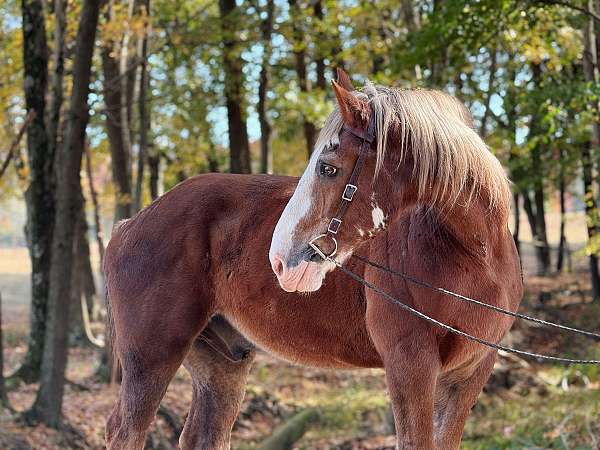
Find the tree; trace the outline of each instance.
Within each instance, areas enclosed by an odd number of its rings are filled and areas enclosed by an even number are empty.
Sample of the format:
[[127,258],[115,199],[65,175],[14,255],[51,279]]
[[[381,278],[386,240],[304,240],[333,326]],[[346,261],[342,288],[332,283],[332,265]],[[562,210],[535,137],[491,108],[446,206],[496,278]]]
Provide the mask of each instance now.
[[140,71],[138,97],[139,131],[139,146],[134,201],[134,211],[138,211],[141,209],[144,174],[145,167],[148,156],[148,134],[150,126],[150,109],[147,104],[148,102],[149,78],[148,67],[148,42],[150,26],[149,22],[150,6],[150,0],[144,0],[142,14],[145,18],[144,25],[144,31],[141,43],[140,58]]
[[2,298],[0,292],[0,408],[9,406],[6,389],[4,375],[4,366],[3,351],[4,347],[3,344],[2,321]]
[[30,419],[39,420],[52,427],[60,427],[62,419],[62,400],[64,388],[67,353],[68,323],[74,237],[80,198],[80,169],[85,140],[85,132],[89,118],[88,99],[91,71],[92,59],[101,0],[85,0],[82,8],[77,35],[73,66],[73,85],[69,111],[67,118],[68,123],[65,141],[59,148],[57,155],[57,167],[55,233],[53,238],[48,309],[48,323],[42,365],[40,386],[32,409],[27,414]]
[[[122,72],[117,55],[127,59],[127,55],[123,56],[122,52],[118,52],[118,45],[113,35],[105,37],[101,53],[104,76],[105,121],[112,159],[112,172],[115,189],[115,223],[119,221],[130,217],[132,213],[131,161],[130,131],[128,114],[127,97],[123,90],[128,88],[126,84],[127,72]],[[107,22],[115,21],[113,3],[111,1],[105,12]]]
[[237,6],[235,0],[219,0],[219,6],[223,47],[222,54],[224,77],[224,92],[227,111],[230,154],[230,172],[235,173],[251,173],[249,144],[246,121],[244,83],[242,49],[242,45],[237,35],[241,25],[241,8]]
[[[599,235],[598,230],[598,204],[593,191],[593,171],[600,168],[598,160],[592,156],[600,147],[600,102],[595,95],[590,97],[589,108],[594,112],[595,120],[591,120],[591,139],[589,145],[584,145],[581,154],[581,159],[583,167],[583,175],[586,210],[588,218],[587,228],[590,241],[594,247]],[[585,80],[593,86],[597,86],[600,79],[600,48],[598,48],[600,39],[600,24],[592,17],[588,17],[583,35],[584,46],[583,63],[583,69]],[[597,249],[592,249],[589,258],[589,263],[594,299],[600,302],[600,273],[598,265]],[[587,11],[593,13],[600,11],[600,2],[596,0],[588,0]]]
[[46,129],[46,101],[48,70],[48,55],[43,0],[22,0],[23,56],[25,105],[26,109],[35,113],[35,117],[27,126],[27,150],[29,166],[29,186],[25,194],[28,216],[26,232],[32,267],[31,278],[31,324],[28,350],[22,365],[15,375],[27,382],[31,382],[39,379],[44,343],[50,272],[51,248],[54,220],[53,175],[54,155]]
[[[301,9],[298,0],[289,0],[290,13],[292,33],[292,44],[295,61],[295,67],[301,94],[308,96],[312,88],[311,82],[307,72],[307,59],[306,50],[307,44],[303,28],[304,20],[302,20]],[[303,113],[303,126],[304,136],[308,158],[311,155],[316,141],[317,129],[314,123]]]
[[261,23],[261,36],[263,48],[263,52],[259,80],[258,103],[258,111],[261,133],[261,173],[270,173],[272,170],[272,156],[270,147],[270,143],[272,127],[268,118],[267,105],[267,94],[269,87],[270,75],[270,59],[272,55],[272,35],[275,5],[274,7],[274,0],[267,0],[265,11],[265,16]]

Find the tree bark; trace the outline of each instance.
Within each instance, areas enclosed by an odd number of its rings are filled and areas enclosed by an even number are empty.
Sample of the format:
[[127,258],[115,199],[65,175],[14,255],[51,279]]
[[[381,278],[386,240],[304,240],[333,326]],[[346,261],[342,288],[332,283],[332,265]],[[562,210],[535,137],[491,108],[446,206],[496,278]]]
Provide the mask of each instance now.
[[[292,22],[293,47],[293,51],[295,58],[295,65],[300,91],[305,95],[311,92],[312,88],[310,80],[307,74],[306,49],[305,35],[302,26],[303,21],[301,17],[300,7],[297,0],[288,0],[290,10],[290,14]],[[312,153],[316,138],[317,131],[315,126],[307,117],[303,115],[303,128],[307,151],[309,159]]]
[[480,129],[480,133],[479,133],[482,138],[485,138],[487,134],[487,125],[490,113],[490,107],[491,99],[494,93],[494,88],[497,66],[497,50],[493,49],[490,53],[490,65],[488,81],[488,88],[487,90],[484,108],[484,114],[481,121]]
[[83,234],[83,225],[81,219],[81,214],[83,210],[83,199],[80,197],[79,202],[81,209],[76,220],[73,237],[73,253],[71,269],[70,295],[69,308],[69,323],[68,327],[69,331],[68,346],[81,345],[85,342],[85,333],[81,309],[81,303],[80,299],[82,294],[82,259],[79,253],[80,243],[85,237]]
[[316,35],[315,52],[316,74],[316,87],[324,92],[327,88],[327,84],[325,74],[325,56],[321,47],[327,38],[322,31],[323,27],[324,12],[323,7],[322,0],[316,0],[313,9],[317,25],[319,28],[315,34]]
[[[431,70],[430,81],[431,85],[437,87],[441,87],[443,80],[443,72],[447,62],[448,54],[448,47],[444,43],[440,43],[440,50],[439,55],[440,56],[436,55],[431,63]],[[433,0],[433,15],[441,16],[441,11],[440,11],[444,4],[446,0]]]
[[[127,117],[127,107],[123,106],[124,95],[122,91],[124,74],[120,72],[119,62],[114,56],[116,52],[116,46],[113,41],[109,41],[102,47],[102,62],[104,74],[104,92],[106,112],[106,128],[110,146],[112,165],[112,173],[115,191],[115,222],[131,217],[132,209],[131,175],[130,164],[129,129]],[[106,20],[110,22],[112,14],[110,5],[105,12]]]
[[535,214],[531,200],[530,194],[527,190],[522,193],[523,199],[523,204],[531,231],[532,236],[535,241],[537,234],[537,223]]
[[141,58],[139,87],[138,102],[139,124],[140,128],[139,133],[139,147],[137,165],[137,171],[134,201],[134,211],[136,212],[141,209],[143,193],[143,181],[146,162],[148,151],[148,133],[150,126],[150,113],[147,107],[147,96],[149,85],[148,62],[147,63],[148,51],[149,22],[150,0],[144,0],[143,6],[146,12],[146,19],[144,35],[141,45]]
[[84,150],[86,161],[86,174],[93,208],[95,235],[96,242],[98,247],[99,259],[100,259],[99,263],[100,273],[102,273],[103,262],[104,258],[104,245],[103,241],[100,217],[100,208],[97,193],[94,185],[91,156],[91,153],[87,144],[86,143]]
[[257,107],[261,132],[261,173],[272,173],[272,156],[270,148],[271,126],[267,113],[267,93],[269,88],[270,74],[270,60],[272,52],[272,46],[271,42],[272,36],[274,9],[274,0],[267,0],[266,7],[266,16],[261,25],[261,36],[263,44],[263,54],[259,81],[258,102],[258,107]]
[[31,262],[31,295],[30,330],[28,350],[22,365],[15,375],[26,382],[33,382],[39,378],[44,342],[50,271],[51,247],[54,220],[53,175],[54,155],[49,144],[45,121],[48,68],[48,55],[43,7],[42,0],[22,0],[23,51],[25,107],[29,111],[33,111],[35,116],[27,127],[27,146],[30,183],[25,195],[27,210],[27,218],[26,233]]
[[223,60],[225,79],[224,91],[228,116],[228,130],[230,153],[230,172],[235,173],[251,173],[251,163],[246,121],[244,83],[242,52],[242,46],[237,36],[237,31],[240,27],[240,10],[235,0],[219,0],[223,46]]
[[[533,192],[535,208],[534,212],[535,218],[535,240],[534,242],[538,264],[538,275],[547,275],[550,271],[551,264],[550,257],[550,249],[547,237],[545,216],[544,193],[544,186],[545,170],[542,157],[547,150],[546,144],[542,142],[538,142],[532,149],[530,155],[530,161],[528,177],[533,180],[529,183]],[[540,136],[545,132],[538,113],[532,114],[530,127],[529,138]],[[532,81],[537,87],[541,86],[542,78],[542,68],[540,64],[531,63],[532,77]],[[532,227],[532,235],[534,230]]]
[[[566,186],[564,168],[562,164],[560,165],[559,184],[559,195],[560,217],[560,235],[557,255],[556,270],[559,273],[563,271],[565,253],[568,252],[568,245],[566,239],[566,206],[565,202]],[[561,153],[561,160],[562,158],[562,151]]]
[[[582,158],[585,197],[589,239],[593,240],[596,236],[598,231],[597,214],[597,202],[594,197],[592,184],[594,168],[598,169],[599,161],[592,158],[592,154],[597,151],[600,146],[600,124],[596,119],[592,124],[592,140],[589,147],[582,148]],[[590,17],[584,30],[584,42],[583,65],[585,80],[593,84],[597,84],[600,77],[600,71],[599,60],[600,56],[598,24]],[[598,265],[598,255],[592,253],[589,258],[590,272],[592,284],[592,294],[595,301],[600,301],[600,275]],[[593,0],[588,0],[587,10],[592,13],[600,11],[600,2]],[[600,101],[596,98],[591,106],[600,115]]]
[[518,192],[513,192],[514,214],[514,220],[513,239],[518,253],[521,254],[520,241],[520,214],[521,210],[520,205],[520,196]]
[[50,153],[54,156],[58,143],[58,139],[61,117],[61,110],[63,102],[63,92],[65,48],[66,18],[66,2],[62,0],[54,0],[55,29],[54,32],[54,45],[52,57],[52,87],[49,99],[49,112],[47,121],[47,125]]
[[258,445],[258,450],[288,450],[292,448],[294,444],[302,437],[310,425],[319,421],[320,417],[319,413],[313,409],[307,409],[296,414],[275,429],[271,436]]
[[6,389],[4,374],[3,344],[2,323],[2,298],[0,292],[0,407],[8,407],[9,405]]
[[85,211],[84,198],[81,193],[80,200],[81,208],[79,212],[75,230],[74,241],[74,249],[72,271],[70,314],[69,339],[71,345],[85,345],[90,343],[86,329],[86,318],[82,309],[82,299],[87,309],[88,317],[93,306],[94,296],[96,292],[90,257],[90,250],[89,243],[87,238],[88,228]]
[[539,275],[545,275],[549,273],[551,264],[550,257],[550,249],[547,237],[547,230],[545,218],[545,212],[544,197],[543,184],[541,179],[536,181],[534,188],[535,215],[537,235],[536,241],[536,246],[538,257],[538,262],[540,263],[539,270]]
[[[597,237],[598,230],[594,220],[597,213],[597,204],[593,190],[593,165],[591,153],[591,142],[581,147],[581,157],[583,178],[585,207],[587,218],[587,229],[589,241],[594,241]],[[590,253],[589,260],[590,274],[592,286],[592,294],[594,301],[600,301],[600,273],[598,265],[598,258],[596,254]]]
[[47,425],[56,428],[62,424],[62,405],[67,357],[67,346],[71,273],[73,254],[73,239],[77,217],[80,188],[80,174],[82,154],[84,149],[85,131],[89,119],[88,100],[92,61],[100,4],[101,0],[84,0],[76,40],[73,67],[73,82],[66,137],[57,154],[58,162],[57,167],[55,233],[52,243],[52,253],[48,310],[48,322],[39,388],[35,402],[28,414],[30,418],[39,419]]
[[160,176],[160,156],[157,152],[153,151],[148,154],[149,181],[149,186],[150,190],[151,200],[155,200],[160,194],[159,184]]

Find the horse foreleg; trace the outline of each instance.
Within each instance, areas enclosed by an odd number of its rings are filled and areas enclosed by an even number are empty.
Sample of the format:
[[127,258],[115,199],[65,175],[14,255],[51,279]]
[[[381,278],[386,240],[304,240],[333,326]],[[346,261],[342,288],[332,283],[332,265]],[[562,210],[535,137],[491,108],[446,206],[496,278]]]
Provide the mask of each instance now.
[[180,440],[180,447],[184,450],[196,449],[209,450],[226,450],[230,448],[231,431],[240,409],[245,391],[246,380],[255,354],[253,347],[226,322],[219,318],[212,320],[203,334],[208,330],[226,346],[219,349],[213,342],[212,346],[200,339],[195,341],[183,364],[191,375],[193,384],[193,401]]
[[492,372],[497,353],[494,351],[481,361],[474,371],[466,377],[450,374],[440,376],[436,388],[434,432],[436,448],[442,450],[454,450],[459,449],[466,420],[479,395]]
[[397,449],[434,450],[433,431],[433,411],[435,383],[440,366],[435,347],[416,340],[403,340],[402,342],[387,350],[383,356],[389,393],[392,405],[397,436]]

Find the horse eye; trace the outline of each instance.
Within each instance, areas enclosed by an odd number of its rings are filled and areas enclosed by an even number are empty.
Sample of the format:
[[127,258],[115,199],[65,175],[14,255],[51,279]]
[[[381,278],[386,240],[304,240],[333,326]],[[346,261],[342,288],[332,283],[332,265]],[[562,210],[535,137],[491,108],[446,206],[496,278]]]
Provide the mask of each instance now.
[[337,173],[338,169],[335,167],[325,163],[321,163],[320,166],[320,170],[319,168],[320,175],[327,177],[335,177]]

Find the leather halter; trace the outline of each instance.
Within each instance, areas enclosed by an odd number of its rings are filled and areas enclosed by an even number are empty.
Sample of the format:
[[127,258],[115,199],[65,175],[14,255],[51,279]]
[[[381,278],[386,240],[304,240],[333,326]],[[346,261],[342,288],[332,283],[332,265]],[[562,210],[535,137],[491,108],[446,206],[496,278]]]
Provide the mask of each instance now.
[[[366,159],[366,157],[375,138],[375,114],[372,106],[367,131],[359,130],[349,127],[346,128],[349,132],[362,141],[356,161],[352,172],[346,184],[341,196],[341,200],[335,215],[330,221],[325,233],[320,234],[312,238],[308,244],[321,258],[325,260],[332,257],[336,254],[338,247],[336,236],[340,228],[343,221],[343,217],[352,201],[354,196],[358,189],[358,180]],[[317,245],[317,241],[328,238],[333,242],[334,246],[332,252],[327,254]]]

